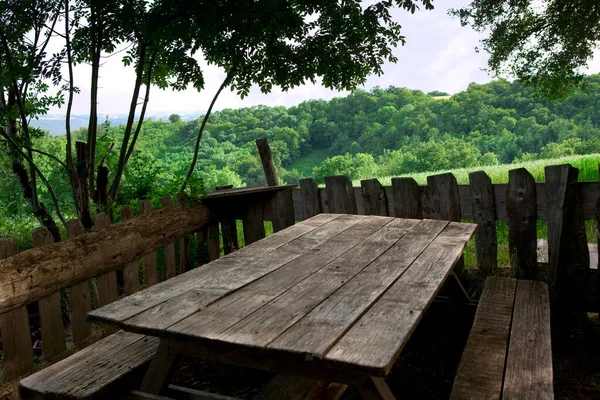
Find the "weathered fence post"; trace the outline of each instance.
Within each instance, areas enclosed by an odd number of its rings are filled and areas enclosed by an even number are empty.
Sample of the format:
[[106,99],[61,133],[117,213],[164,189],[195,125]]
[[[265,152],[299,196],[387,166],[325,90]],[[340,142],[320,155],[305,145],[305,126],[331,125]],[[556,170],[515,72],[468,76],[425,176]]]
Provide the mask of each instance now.
[[[166,245],[163,249],[164,261],[164,265],[165,279],[169,279],[176,276],[176,254],[175,243],[173,242]],[[166,195],[161,197],[161,208],[164,209],[171,207],[174,205],[173,201],[170,196]]]
[[[144,282],[147,287],[151,286],[159,282],[157,259],[157,252],[158,251],[154,250],[142,257],[143,265],[144,263]],[[140,216],[148,215],[154,212],[154,207],[151,200],[146,199],[140,201]]]
[[343,175],[336,176],[331,176],[325,177],[328,211],[330,213],[353,214],[357,214],[357,206],[353,187],[352,183],[348,177]]
[[537,233],[536,229],[537,213],[537,199],[536,184],[532,175],[524,168],[509,170],[509,181],[506,196],[509,254],[511,265],[518,276],[530,279],[537,279]]
[[364,211],[364,215],[374,215],[387,216],[387,198],[383,187],[377,178],[372,179],[361,180],[361,192],[363,197]]
[[[236,221],[234,217],[224,216],[221,220],[221,229],[223,241],[224,254],[228,254],[238,249],[239,248],[237,230]],[[232,189],[234,185],[228,185],[216,187],[216,190],[221,190]]]
[[[118,299],[118,292],[116,270],[112,270],[98,277],[98,306],[100,307],[110,303]],[[97,232],[109,226],[111,221],[105,213],[100,213],[95,215],[95,228]]]
[[[39,300],[40,325],[42,334],[42,349],[44,360],[50,360],[66,350],[66,340],[65,329],[62,317],[61,300],[61,291],[56,292]],[[48,229],[44,227],[40,227],[33,231],[32,236],[34,247],[41,247],[47,245],[52,245],[54,241]]]
[[412,178],[392,178],[392,189],[394,205],[394,217],[407,218],[422,219],[423,215],[421,203],[421,190],[416,181]]
[[[277,232],[290,226],[294,225],[295,221],[294,217],[293,200],[291,188],[283,190],[274,193],[271,201],[273,230]],[[279,184],[268,141],[265,137],[261,139],[256,139],[256,143],[263,167],[265,174],[268,186],[278,186]]]
[[481,171],[469,173],[470,191],[474,220],[479,225],[475,234],[476,244],[476,252],[478,268],[483,277],[491,275],[497,266],[497,235],[496,230],[493,188],[491,180],[485,172]]
[[243,217],[243,229],[245,241],[245,245],[248,245],[257,241],[265,237],[264,219],[262,203],[254,197],[250,200]]
[[[6,375],[5,378],[9,380],[29,371],[33,366],[33,355],[28,314],[26,307],[22,306],[14,310],[0,314],[0,332],[2,336],[3,352],[3,368]],[[0,239],[0,259],[7,258],[18,253],[17,247],[13,240],[9,239]]]
[[321,205],[320,195],[319,191],[318,186],[314,179],[309,178],[299,180],[300,186],[302,206],[302,217],[306,219],[310,218],[322,212]]
[[[91,311],[91,293],[89,281],[85,280],[70,287],[69,292],[69,297],[71,312],[72,335],[74,344],[80,342],[91,334],[91,324],[86,321],[86,316],[87,312]],[[73,219],[68,222],[68,234],[70,240],[86,233],[84,227],[78,219]]]
[[579,170],[569,165],[560,165],[545,167],[548,234],[548,250],[549,254],[548,275],[551,303],[553,314],[557,316],[559,321],[566,317],[576,323],[585,317],[586,286],[589,275],[589,253],[587,243],[581,197],[579,191],[578,176]]
[[[123,289],[125,295],[129,295],[139,291],[140,284],[139,271],[139,266],[137,260],[128,263],[123,266]],[[132,209],[128,206],[122,206],[120,213],[120,221],[123,222],[135,218]]]
[[[183,273],[189,270],[191,265],[190,261],[189,244],[189,237],[185,236],[179,240],[180,264],[180,269],[179,273]],[[176,194],[176,201],[178,205],[184,206],[188,206],[187,201],[187,197],[185,192],[180,192]]]

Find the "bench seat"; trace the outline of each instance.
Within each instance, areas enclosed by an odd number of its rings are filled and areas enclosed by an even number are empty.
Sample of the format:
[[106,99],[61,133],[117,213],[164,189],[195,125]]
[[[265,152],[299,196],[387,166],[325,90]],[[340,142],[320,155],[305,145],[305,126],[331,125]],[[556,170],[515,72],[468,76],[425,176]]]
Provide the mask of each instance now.
[[543,282],[494,277],[489,277],[486,282],[476,313],[474,323],[459,365],[450,399],[553,399],[553,377],[548,286]]
[[22,399],[101,399],[112,398],[115,393],[139,385],[143,372],[155,353],[159,343],[158,339],[142,335],[119,331],[85,348],[71,356],[39,371],[20,381],[19,390]]

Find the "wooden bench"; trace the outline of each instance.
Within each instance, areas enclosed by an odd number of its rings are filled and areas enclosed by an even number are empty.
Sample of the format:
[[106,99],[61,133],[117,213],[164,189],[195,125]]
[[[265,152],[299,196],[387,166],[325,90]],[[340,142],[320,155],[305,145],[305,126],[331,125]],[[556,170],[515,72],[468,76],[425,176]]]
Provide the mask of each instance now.
[[[85,348],[77,353],[50,366],[22,380],[19,386],[20,398],[37,400],[48,399],[73,400],[118,398],[122,395],[125,399],[169,399],[165,397],[147,395],[133,389],[138,387],[147,368],[158,347],[158,338],[120,331]],[[318,381],[289,375],[279,374],[267,384],[257,397],[257,400],[278,399],[301,400],[317,399],[326,400],[334,400],[339,398],[346,388],[346,385]],[[179,393],[178,399],[183,394],[191,398],[214,399],[232,399],[232,398],[169,385],[168,393]]]
[[507,278],[489,277],[486,282],[477,310],[473,326],[457,372],[450,399],[550,399],[554,398],[551,341],[549,299],[547,284],[540,282]]

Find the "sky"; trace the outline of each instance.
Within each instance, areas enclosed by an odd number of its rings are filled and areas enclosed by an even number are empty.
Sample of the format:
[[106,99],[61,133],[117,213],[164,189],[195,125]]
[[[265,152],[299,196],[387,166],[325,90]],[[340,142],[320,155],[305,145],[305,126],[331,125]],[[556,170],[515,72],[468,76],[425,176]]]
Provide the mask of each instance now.
[[[402,26],[402,33],[406,38],[406,45],[395,48],[394,53],[398,60],[396,64],[386,63],[383,67],[383,75],[369,77],[362,89],[369,90],[377,86],[383,87],[394,86],[421,90],[425,92],[436,90],[448,92],[452,94],[466,89],[471,82],[484,83],[492,79],[485,71],[488,55],[484,52],[476,53],[475,48],[483,36],[468,27],[461,27],[459,20],[448,15],[448,9],[466,6],[472,0],[435,0],[433,12],[422,9],[412,14],[395,8],[391,14]],[[207,109],[212,98],[225,76],[223,69],[203,63],[202,67],[205,75],[205,89],[200,93],[192,88],[182,92],[163,91],[157,88],[152,88],[147,115],[157,115],[173,113],[199,114]],[[310,99],[329,99],[346,95],[348,92],[336,92],[317,85],[308,84],[285,92],[275,89],[269,94],[263,94],[256,86],[251,90],[250,95],[242,100],[236,93],[225,90],[219,97],[214,109],[249,107],[254,105],[283,106],[289,107]],[[124,68],[118,55],[106,59],[100,73],[99,116],[126,114],[131,100],[131,93],[135,79],[133,68]],[[86,115],[89,111],[89,82],[90,68],[86,65],[80,65],[75,68],[76,84],[82,92],[74,98],[73,115]],[[600,71],[600,62],[593,62],[592,68]],[[64,113],[64,109],[51,109],[52,114]]]

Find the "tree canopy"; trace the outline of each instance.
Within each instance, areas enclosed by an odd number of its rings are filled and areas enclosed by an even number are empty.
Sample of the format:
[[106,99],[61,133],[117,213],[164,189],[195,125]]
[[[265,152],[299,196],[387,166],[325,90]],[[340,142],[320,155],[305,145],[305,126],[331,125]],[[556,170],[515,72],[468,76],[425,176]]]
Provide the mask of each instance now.
[[498,73],[508,73],[522,82],[535,87],[539,94],[551,99],[564,99],[583,78],[583,69],[589,62],[600,41],[600,1],[548,0],[525,0],[515,1],[493,0],[476,0],[466,7],[451,12],[459,17],[463,25],[470,25],[477,31],[489,33],[488,37],[482,41],[483,47],[490,55],[488,64],[491,71]]

